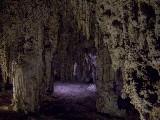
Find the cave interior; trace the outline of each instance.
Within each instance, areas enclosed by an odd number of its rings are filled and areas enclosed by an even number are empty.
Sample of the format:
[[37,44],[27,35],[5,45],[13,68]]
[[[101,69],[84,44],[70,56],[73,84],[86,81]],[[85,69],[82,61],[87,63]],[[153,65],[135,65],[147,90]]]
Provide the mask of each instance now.
[[0,32],[1,36],[0,47],[0,120],[82,120],[160,120],[160,8],[160,0],[33,0],[2,0],[0,7],[1,11],[0,16]]

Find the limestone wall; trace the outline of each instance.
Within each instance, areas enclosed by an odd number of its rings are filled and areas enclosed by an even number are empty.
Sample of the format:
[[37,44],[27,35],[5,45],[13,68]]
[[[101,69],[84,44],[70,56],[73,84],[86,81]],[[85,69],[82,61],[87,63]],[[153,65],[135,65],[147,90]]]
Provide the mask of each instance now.
[[20,109],[26,112],[33,112],[39,109],[40,102],[43,96],[43,94],[49,86],[50,78],[51,74],[51,67],[47,65],[51,64],[52,57],[51,55],[54,50],[56,46],[57,40],[56,38],[57,34],[57,23],[55,13],[54,1],[51,2],[47,1],[40,1],[38,0],[34,1],[30,0],[18,1],[6,1],[8,0],[2,2],[3,11],[2,22],[2,51],[2,68],[6,76],[12,80],[13,84],[13,105],[15,109]]
[[124,86],[122,91],[120,93],[122,98],[126,98],[128,96],[131,100],[131,102],[139,112],[141,116],[141,119],[159,119],[159,84],[160,80],[159,73],[160,75],[159,66],[159,59],[160,53],[158,40],[159,42],[159,14],[160,12],[158,8],[160,4],[159,1],[154,0],[150,1],[142,0],[101,0],[97,1],[97,8],[96,12],[97,18],[101,32],[100,38],[98,44],[98,49],[99,51],[97,65],[98,63],[98,72],[97,70],[98,78],[97,82],[98,92],[98,102],[97,106],[100,111],[118,114],[120,112],[116,112],[117,107],[116,102],[118,98],[117,97],[119,94],[119,90],[115,88],[119,87],[121,81],[123,81]]
[[[97,89],[97,107],[98,111],[114,115],[121,116],[125,116],[125,109],[120,109],[118,102],[119,98],[127,99],[130,98],[132,103],[139,112],[142,119],[159,119],[160,90],[159,85],[160,48],[159,42],[160,34],[160,27],[159,23],[160,17],[160,5],[159,0],[62,0],[64,1],[56,0],[34,0],[12,1],[6,0],[2,2],[2,17],[0,17],[2,38],[0,44],[0,53],[2,70],[4,82],[9,81],[13,82],[14,93],[13,98],[13,103],[16,109],[21,109],[27,112],[33,112],[38,110],[40,106],[40,102],[43,97],[43,94],[47,91],[51,92],[55,73],[63,80],[75,80],[88,82],[91,73],[89,68],[93,65],[89,61],[90,57],[97,56],[97,79],[96,83]],[[77,69],[74,71],[75,64]]]
[[[58,36],[58,43],[55,54],[54,55],[53,66],[55,76],[59,76],[60,80],[67,81],[71,81],[71,80],[84,82],[88,82],[90,78],[91,77],[85,73],[88,72],[88,74],[92,74],[89,72],[89,68],[87,68],[87,66],[91,66],[88,62],[86,66],[85,60],[85,56],[92,54],[92,56],[96,55],[96,49],[94,45],[95,31],[95,24],[96,20],[95,15],[95,4],[89,1],[85,0],[75,0],[71,1],[66,0],[62,1],[58,1],[56,7],[57,5],[57,14],[59,23]],[[75,63],[77,65],[76,70],[76,75],[73,75],[74,71],[74,67]]]

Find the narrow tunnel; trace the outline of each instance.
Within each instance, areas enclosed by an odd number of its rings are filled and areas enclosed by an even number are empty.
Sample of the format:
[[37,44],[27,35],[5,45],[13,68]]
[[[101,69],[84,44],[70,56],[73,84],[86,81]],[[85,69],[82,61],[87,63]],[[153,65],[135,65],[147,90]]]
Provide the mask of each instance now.
[[[96,50],[92,43],[94,41],[90,41],[90,45],[86,47],[87,46],[82,45],[79,49],[74,52],[70,53],[70,49],[74,49],[72,47],[74,43],[70,43],[66,49],[67,53],[65,54],[71,54],[71,56],[61,56],[60,54],[56,54],[55,57],[53,56],[52,66],[53,70],[54,88],[53,96],[55,97],[56,105],[53,105],[59,108],[58,109],[57,114],[62,114],[63,119],[94,119],[94,117],[98,118],[102,118],[104,117],[96,113],[96,78],[97,80],[96,71],[96,59],[97,55]],[[62,70],[59,70],[60,66],[64,65],[65,64],[67,68],[62,67],[65,69],[63,75],[61,72],[63,72]],[[71,60],[67,63],[72,68],[68,68],[66,64],[62,62],[67,62],[67,58]],[[90,114],[90,117],[86,117],[85,118],[86,114]],[[64,49],[61,45],[61,50]],[[59,59],[64,59],[65,61],[61,60]],[[71,62],[72,59],[74,61],[72,62]],[[80,56],[78,55],[81,54]],[[65,71],[70,71],[68,72]]]

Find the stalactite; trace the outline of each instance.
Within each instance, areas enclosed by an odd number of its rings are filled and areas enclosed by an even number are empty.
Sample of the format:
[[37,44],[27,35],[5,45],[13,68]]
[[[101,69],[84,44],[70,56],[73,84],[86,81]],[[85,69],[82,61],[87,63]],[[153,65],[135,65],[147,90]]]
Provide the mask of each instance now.
[[[83,81],[81,77],[85,68],[84,67],[86,66],[83,66],[83,62],[85,58],[85,53],[84,49],[86,49],[90,50],[90,54],[93,50],[91,49],[95,49],[94,42],[94,37],[95,31],[90,27],[93,27],[95,23],[94,24],[95,15],[90,16],[90,14],[94,8],[94,4],[86,0],[84,1],[81,0],[77,1],[67,1],[67,5],[66,6],[66,2],[60,2],[57,4],[58,8],[59,21],[60,21],[59,25],[59,29],[60,35],[58,39],[59,46],[57,47],[57,51],[59,59],[58,58],[61,67],[57,68],[56,72],[57,71],[59,71],[61,80],[72,80],[73,78],[73,67],[76,62],[79,68],[79,71],[77,76],[80,76],[75,80],[79,81]],[[57,63],[56,61],[52,64],[56,64]]]

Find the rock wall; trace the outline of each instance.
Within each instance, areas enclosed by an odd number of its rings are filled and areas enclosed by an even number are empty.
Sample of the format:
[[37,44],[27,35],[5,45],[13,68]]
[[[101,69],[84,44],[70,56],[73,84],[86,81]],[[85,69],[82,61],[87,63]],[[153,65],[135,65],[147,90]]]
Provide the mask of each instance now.
[[119,105],[119,99],[131,99],[131,102],[139,112],[142,119],[159,119],[160,89],[159,72],[160,60],[160,47],[159,43],[160,35],[160,9],[159,11],[160,3],[158,0],[69,0],[60,1],[56,0],[26,0],[22,1],[14,0],[15,1],[4,0],[1,7],[2,13],[1,19],[0,17],[2,38],[0,44],[0,54],[1,60],[0,62],[2,70],[3,80],[2,84],[8,81],[13,83],[13,105],[16,109],[20,109],[26,112],[33,112],[39,110],[41,100],[46,91],[52,92],[53,79],[54,75],[60,76],[61,80],[75,80],[88,82],[95,69],[95,59],[97,55],[97,78],[96,82],[97,88],[97,107],[98,111],[119,116],[124,116],[126,113],[124,105]]
[[2,68],[7,77],[10,77],[13,83],[13,103],[14,109],[20,109],[26,112],[33,112],[39,109],[40,102],[43,97],[43,93],[50,87],[49,84],[51,82],[50,78],[51,74],[51,66],[47,66],[51,64],[52,57],[51,55],[54,50],[56,46],[57,41],[56,36],[57,38],[57,23],[55,13],[54,1],[51,2],[43,0],[43,1],[36,0],[36,1],[29,0],[19,1],[10,1],[6,0],[2,2],[2,10],[3,14],[2,19],[2,40],[1,44],[2,58]]
[[[92,74],[90,67],[92,66],[92,70],[94,66],[93,63],[89,63],[85,62],[85,56],[89,56],[90,53],[92,56],[96,56],[96,49],[94,45],[95,29],[95,24],[96,20],[95,15],[95,4],[86,0],[76,0],[70,1],[67,0],[63,1],[58,1],[56,7],[57,5],[57,14],[59,23],[58,36],[58,44],[55,52],[54,54],[53,67],[55,76],[59,76],[59,79],[65,81],[71,81],[71,80],[84,82],[88,82],[92,75],[88,75],[88,74]],[[77,66],[75,71],[74,72],[74,68],[75,64]]]
[[153,1],[145,0],[98,0],[96,10],[97,19],[101,31],[100,38],[97,42],[98,51],[98,58],[97,62],[98,66],[98,72],[97,70],[98,78],[97,83],[98,95],[97,108],[102,112],[106,112],[110,113],[123,115],[123,112],[119,111],[116,103],[119,95],[123,98],[129,97],[131,100],[131,102],[139,112],[141,119],[159,119],[159,112],[160,108],[159,105],[160,101],[159,96],[160,96],[159,91],[160,76],[159,65],[160,54],[159,37],[159,27],[160,11],[158,8],[160,4],[159,0],[151,0]]

